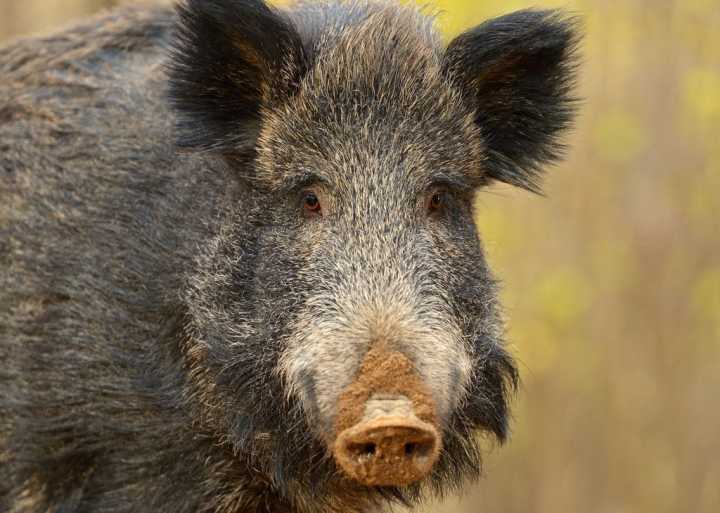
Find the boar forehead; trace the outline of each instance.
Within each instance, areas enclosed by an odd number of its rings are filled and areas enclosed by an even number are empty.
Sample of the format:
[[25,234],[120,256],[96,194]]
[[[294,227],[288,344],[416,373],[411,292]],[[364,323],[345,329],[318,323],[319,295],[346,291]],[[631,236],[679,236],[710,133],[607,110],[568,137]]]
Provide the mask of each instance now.
[[398,173],[397,178],[411,178],[422,184],[445,178],[470,185],[478,183],[481,154],[480,138],[472,111],[441,73],[442,50],[431,21],[412,9],[393,6],[369,14],[355,25],[327,29],[316,40],[311,51],[312,66],[302,81],[298,93],[278,108],[266,112],[258,147],[259,176],[273,185],[289,184],[310,173],[332,182],[350,179],[362,168],[371,172]]

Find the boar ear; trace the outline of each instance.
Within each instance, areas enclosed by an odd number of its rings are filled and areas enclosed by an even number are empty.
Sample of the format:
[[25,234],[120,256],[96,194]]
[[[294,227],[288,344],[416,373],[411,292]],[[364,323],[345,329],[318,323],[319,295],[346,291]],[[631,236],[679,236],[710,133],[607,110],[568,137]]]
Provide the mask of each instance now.
[[444,72],[461,90],[474,109],[484,146],[484,170],[488,178],[519,186],[535,192],[540,191],[541,166],[560,158],[563,147],[558,137],[571,124],[577,101],[572,95],[576,72],[577,20],[564,16],[557,11],[524,10],[489,21],[460,35],[448,45],[443,62]]
[[179,146],[205,150],[219,150],[225,153],[244,152],[253,148],[260,129],[261,111],[263,107],[271,107],[294,93],[305,68],[303,47],[299,34],[289,21],[261,0],[186,0],[177,7],[178,19],[173,42],[169,67],[169,97],[178,115]]

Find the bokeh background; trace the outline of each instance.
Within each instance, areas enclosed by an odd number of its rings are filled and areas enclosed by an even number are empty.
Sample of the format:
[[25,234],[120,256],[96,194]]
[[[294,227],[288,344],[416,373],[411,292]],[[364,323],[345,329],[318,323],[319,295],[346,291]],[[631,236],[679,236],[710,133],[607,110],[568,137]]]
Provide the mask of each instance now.
[[[444,11],[439,21],[448,38],[486,18],[533,5],[569,8],[582,16],[586,30],[579,92],[585,101],[566,162],[550,171],[544,198],[502,187],[492,187],[478,196],[478,220],[491,262],[503,281],[511,348],[521,363],[523,382],[515,407],[514,435],[505,448],[489,447],[485,477],[462,497],[427,506],[430,513],[718,513],[720,508],[720,0],[569,0],[562,2],[539,0],[422,0]],[[53,29],[85,15],[126,1],[92,0],[0,0],[0,41]]]

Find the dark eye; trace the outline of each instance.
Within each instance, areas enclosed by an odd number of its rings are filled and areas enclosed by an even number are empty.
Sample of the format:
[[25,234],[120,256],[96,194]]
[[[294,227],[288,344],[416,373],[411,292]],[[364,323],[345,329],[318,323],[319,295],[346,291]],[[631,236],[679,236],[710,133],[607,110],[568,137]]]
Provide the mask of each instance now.
[[308,191],[303,194],[303,207],[306,213],[313,214],[319,214],[321,211],[321,205],[319,200],[317,196],[314,192]]
[[428,206],[428,210],[431,212],[437,212],[441,210],[445,206],[446,200],[446,193],[443,191],[436,191],[432,193],[429,199]]

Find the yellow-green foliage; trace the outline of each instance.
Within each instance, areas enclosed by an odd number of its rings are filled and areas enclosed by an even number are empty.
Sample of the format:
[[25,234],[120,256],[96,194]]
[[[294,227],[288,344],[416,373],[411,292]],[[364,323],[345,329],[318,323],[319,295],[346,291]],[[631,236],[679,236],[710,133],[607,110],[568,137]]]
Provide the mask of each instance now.
[[[487,476],[460,501],[454,500],[428,508],[436,513],[714,513],[720,511],[720,180],[720,5],[717,0],[565,0],[420,0],[431,9],[441,9],[441,24],[448,38],[490,16],[533,5],[571,8],[584,18],[586,34],[580,89],[585,101],[566,162],[549,173],[545,199],[497,186],[478,195],[477,218],[491,262],[504,282],[509,341],[522,366],[523,386],[517,402],[514,436],[507,447],[493,452],[486,462]],[[0,38],[44,28],[112,2],[77,0],[60,2],[0,0]]]
[[[487,462],[487,476],[465,500],[449,509],[441,505],[430,510],[440,512],[720,512],[720,402],[720,60],[720,5],[715,1],[669,2],[585,0],[565,4],[585,18],[586,33],[580,91],[585,101],[566,163],[550,171],[544,199],[499,187],[479,195],[477,217],[490,259],[504,281],[509,337],[522,364],[523,386],[517,404],[514,436],[508,447],[494,452]],[[524,4],[518,1],[447,2],[448,29],[455,32],[480,20],[482,15],[500,13]],[[539,1],[531,4],[555,6],[561,3]]]

